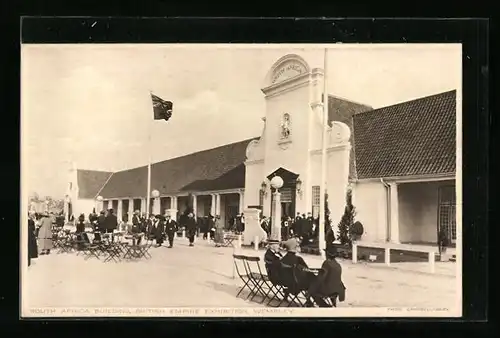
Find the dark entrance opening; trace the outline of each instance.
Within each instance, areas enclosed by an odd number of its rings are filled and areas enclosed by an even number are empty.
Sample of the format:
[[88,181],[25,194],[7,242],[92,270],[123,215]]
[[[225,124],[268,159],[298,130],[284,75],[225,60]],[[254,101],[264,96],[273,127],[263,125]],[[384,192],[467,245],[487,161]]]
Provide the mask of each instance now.
[[[297,179],[299,175],[281,167],[266,177],[270,180],[276,176],[280,176],[283,180],[283,186],[279,190],[281,194],[281,216],[294,218],[296,210],[295,199],[296,201],[296,189]],[[271,199],[270,197],[271,205],[271,220],[273,216],[274,202],[274,195],[275,189],[271,187]]]

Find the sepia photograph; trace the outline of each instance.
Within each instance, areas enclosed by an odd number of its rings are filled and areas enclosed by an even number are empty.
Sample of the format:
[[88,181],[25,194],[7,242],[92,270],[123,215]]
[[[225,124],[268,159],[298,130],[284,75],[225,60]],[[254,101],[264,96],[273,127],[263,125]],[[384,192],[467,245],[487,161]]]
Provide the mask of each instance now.
[[460,317],[462,313],[462,199],[461,174],[462,52],[460,44],[21,44],[21,220],[20,287],[21,317]]

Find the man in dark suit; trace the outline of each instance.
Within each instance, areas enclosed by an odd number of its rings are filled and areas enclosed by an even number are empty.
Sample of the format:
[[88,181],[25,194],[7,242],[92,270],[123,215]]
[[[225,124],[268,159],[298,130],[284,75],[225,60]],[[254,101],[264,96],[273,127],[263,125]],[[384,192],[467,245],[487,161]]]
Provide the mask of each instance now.
[[155,215],[154,222],[153,224],[155,237],[157,247],[159,247],[163,244],[164,236],[164,221],[163,216],[159,215]]
[[308,292],[316,304],[320,307],[330,307],[325,301],[324,298],[330,298],[334,307],[336,307],[337,301],[337,296],[340,302],[345,301],[345,291],[346,289],[342,281],[342,268],[335,258],[336,254],[335,246],[330,245],[325,249],[326,255],[326,259],[323,263],[318,276],[311,285]]
[[115,214],[114,216],[114,211],[113,209],[109,209],[108,214],[106,217],[105,222],[105,232],[107,233],[111,233],[111,235],[116,228],[117,230],[118,224],[117,216]]
[[141,221],[140,214],[139,210],[136,210],[132,218],[132,233],[137,233],[141,232]]
[[172,248],[176,231],[177,231],[177,225],[175,221],[171,219],[171,215],[167,214],[165,216],[165,230],[169,244],[169,248]]
[[185,222],[186,222],[186,228],[187,234],[189,241],[189,246],[194,246],[194,240],[197,226],[196,221],[192,212],[190,212]]
[[283,243],[283,245],[287,252],[283,258],[281,260],[282,263],[287,265],[290,266],[308,269],[308,265],[307,264],[302,257],[296,255],[296,251],[298,246],[298,241],[294,238]]
[[264,260],[266,264],[270,263],[271,264],[275,263],[281,260],[283,256],[280,252],[279,249],[279,244],[280,242],[276,240],[269,240],[268,243],[268,247],[266,251],[264,256]]
[[104,232],[105,224],[105,218],[106,220],[105,212],[103,211],[101,211],[100,214],[97,219],[96,228],[95,230],[102,231],[100,232]]

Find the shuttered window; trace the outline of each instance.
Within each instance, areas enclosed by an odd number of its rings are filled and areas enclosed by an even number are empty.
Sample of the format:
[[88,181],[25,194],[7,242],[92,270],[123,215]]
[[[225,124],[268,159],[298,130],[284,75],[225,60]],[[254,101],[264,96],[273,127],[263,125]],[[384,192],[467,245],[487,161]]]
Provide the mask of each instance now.
[[292,203],[292,191],[290,188],[286,188],[281,190],[281,202],[284,203]]
[[320,203],[320,186],[312,186],[312,209],[313,217],[319,217]]

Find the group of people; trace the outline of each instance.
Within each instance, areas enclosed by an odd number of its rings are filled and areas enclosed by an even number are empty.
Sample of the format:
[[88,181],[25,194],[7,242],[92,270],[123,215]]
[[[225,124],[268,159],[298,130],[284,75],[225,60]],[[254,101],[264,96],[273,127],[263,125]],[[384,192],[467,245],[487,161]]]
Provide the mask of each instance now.
[[[304,214],[297,212],[296,217],[292,219],[290,216],[283,216],[281,223],[281,237],[283,241],[285,241],[292,238],[299,239],[301,246],[305,246],[314,241],[314,239],[318,238],[319,226],[319,218],[314,218],[311,212]],[[260,224],[262,229],[267,233],[269,238],[271,234],[271,220],[265,216],[261,216]]]
[[[327,245],[326,251],[326,259],[323,264],[317,275],[310,269],[304,259],[296,254],[300,243],[294,238],[281,243],[281,247],[287,251],[284,256],[280,251],[280,242],[271,240],[268,243],[268,248],[265,254],[264,258],[266,265],[279,268],[282,264],[289,266],[296,270],[299,277],[301,290],[306,291],[307,302],[306,306],[312,307],[315,304],[320,307],[330,307],[324,298],[329,298],[335,307],[337,303],[337,299],[341,302],[345,300],[345,287],[342,281],[342,268],[336,260],[336,251],[334,245]],[[289,291],[285,290],[286,297]]]

